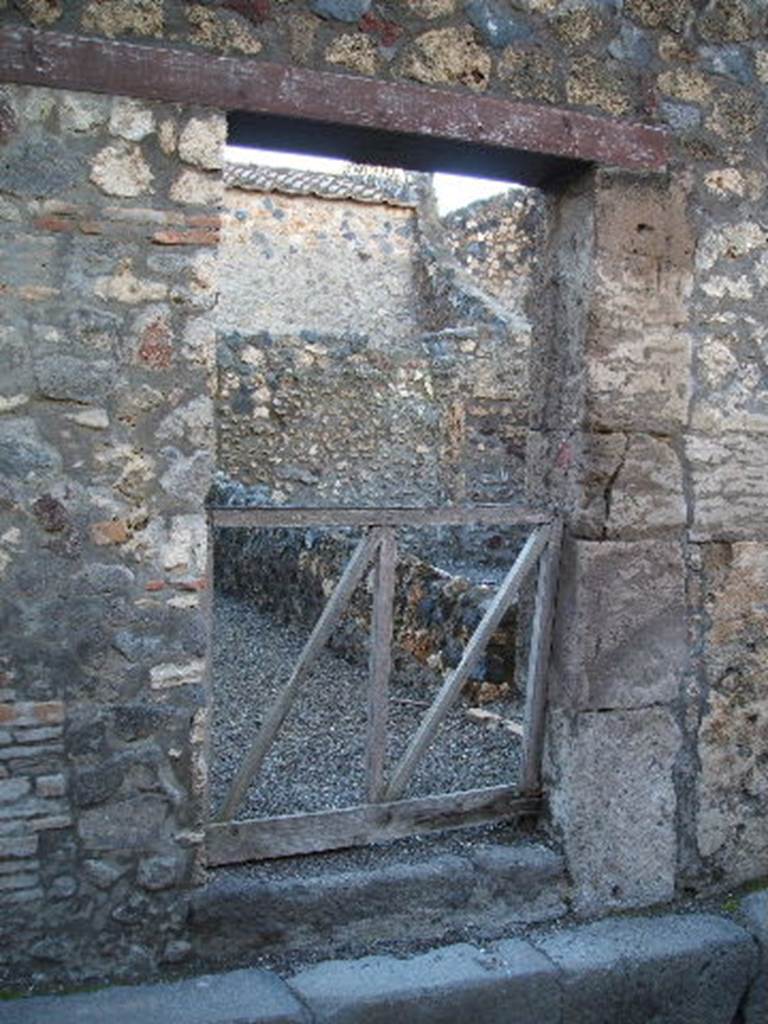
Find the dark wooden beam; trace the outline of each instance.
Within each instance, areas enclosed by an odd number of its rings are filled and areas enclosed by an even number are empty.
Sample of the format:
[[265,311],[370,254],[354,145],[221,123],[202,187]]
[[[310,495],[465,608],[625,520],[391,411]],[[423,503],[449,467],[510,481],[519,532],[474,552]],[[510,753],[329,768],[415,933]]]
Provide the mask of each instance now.
[[364,845],[435,831],[464,827],[542,813],[545,807],[544,799],[534,796],[522,796],[512,787],[501,786],[476,790],[429,796],[389,803],[363,805],[344,809],[209,825],[206,829],[206,860],[211,867],[253,860],[261,860]]
[[406,508],[291,507],[209,508],[209,518],[214,527],[281,528],[300,528],[326,526],[403,526],[414,527],[480,525],[497,526],[534,526],[549,523],[553,517],[550,512],[514,506],[498,505],[480,505],[476,506],[445,506],[438,508]]
[[227,111],[240,111],[405,135],[550,157],[557,161],[592,163],[640,171],[664,171],[668,156],[668,134],[662,129],[566,109],[412,85],[274,64],[248,58],[224,57],[170,46],[127,42],[11,27],[0,29],[0,81],[30,84],[208,106]]

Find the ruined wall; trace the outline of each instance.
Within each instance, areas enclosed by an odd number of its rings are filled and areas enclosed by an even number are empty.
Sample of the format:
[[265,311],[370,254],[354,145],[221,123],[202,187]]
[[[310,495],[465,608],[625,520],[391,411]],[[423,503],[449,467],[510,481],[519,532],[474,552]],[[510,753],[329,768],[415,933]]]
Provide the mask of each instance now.
[[537,253],[544,236],[541,196],[529,190],[513,189],[500,195],[472,203],[468,206],[451,212],[442,218],[448,250],[479,286],[510,309],[527,310],[535,270]]
[[[528,400],[526,392],[530,326],[518,304],[501,305],[468,278],[463,279],[429,201],[409,206],[229,189],[226,193],[219,266],[220,296],[215,318],[219,332],[217,425],[220,470],[250,489],[246,500],[298,503],[398,503],[425,505],[468,500],[509,501],[522,500]],[[443,285],[454,298],[436,302],[430,270],[436,263],[445,266]],[[433,323],[437,308],[443,310],[439,324]]]
[[137,974],[183,955],[184,912],[173,892],[196,876],[203,808],[207,630],[205,603],[207,538],[203,504],[213,463],[212,379],[215,342],[205,317],[216,299],[211,252],[218,238],[217,170],[222,120],[208,113],[76,93],[5,87],[0,94],[6,130],[0,163],[0,521],[0,950],[0,985],[39,977],[65,979]]
[[[667,125],[675,137],[670,173],[657,177],[600,174],[555,203],[552,259],[543,272],[542,317],[534,391],[547,396],[532,420],[533,489],[561,496],[568,514],[562,597],[558,610],[548,781],[558,830],[582,909],[647,904],[714,883],[729,885],[764,874],[766,842],[766,522],[765,257],[767,10],[751,0],[625,0],[624,4],[546,0],[408,0],[404,3],[322,0],[220,5],[157,0],[20,1],[2,4],[1,21],[185,46],[555,104]],[[41,786],[33,800],[63,802],[62,828],[34,830],[33,822],[51,820],[31,803],[28,749],[5,724],[3,737],[26,752],[6,759],[3,848],[4,894],[28,891],[14,906],[14,955],[50,976],[57,961],[90,970],[111,952],[110,971],[148,971],[164,946],[164,928],[176,927],[161,890],[164,860],[136,871],[149,852],[181,853],[176,837],[195,816],[187,799],[191,743],[187,686],[152,689],[151,667],[181,664],[196,677],[201,649],[186,630],[198,613],[171,603],[195,598],[164,583],[190,556],[163,549],[173,517],[182,517],[172,538],[193,537],[200,504],[160,487],[158,430],[166,414],[152,405],[167,346],[152,331],[141,349],[160,366],[134,367],[131,342],[109,349],[110,330],[134,340],[144,301],[167,310],[179,359],[165,388],[175,408],[204,392],[203,369],[181,369],[202,344],[196,329],[185,338],[179,320],[208,294],[194,249],[160,249],[148,240],[103,242],[86,232],[50,232],[35,222],[59,211],[28,206],[30,199],[72,197],[105,220],[107,206],[131,207],[87,184],[95,155],[108,144],[100,123],[61,142],[63,127],[44,112],[72,99],[23,90],[22,135],[9,131],[16,102],[3,98],[2,205],[4,230],[16,233],[3,299],[44,312],[10,348],[17,376],[4,396],[8,415],[23,422],[2,430],[14,487],[3,500],[3,568],[12,646],[5,689],[16,732],[65,724],[64,738],[36,739],[55,748],[40,775],[65,774],[65,786],[89,768],[100,785],[118,777],[140,827],[100,838],[112,794],[87,812],[97,824],[89,834],[73,799]],[[85,397],[108,416],[72,402],[60,378],[25,370],[31,351],[75,359],[83,343],[108,346],[74,375],[79,390],[103,360],[130,373],[108,404],[99,389]],[[167,129],[143,142],[115,139],[118,153],[98,163],[133,182],[147,179],[133,147],[153,153],[152,210],[188,209],[166,200],[157,142],[173,138]],[[121,487],[149,493],[147,526],[132,523],[119,481],[142,425],[155,474],[128,472]],[[103,630],[115,632],[125,610],[135,646],[104,654]],[[191,167],[182,190],[208,210],[210,180]],[[42,907],[50,942],[20,941],[26,925]],[[63,316],[83,298],[106,320]],[[154,675],[156,686],[184,681],[186,671],[168,668]],[[114,516],[121,525],[99,528],[113,543],[96,544],[88,529]],[[123,529],[151,540],[138,562]],[[94,254],[93,279],[76,271],[83,250]],[[192,439],[170,438],[185,461],[198,447]],[[62,422],[74,442],[49,425],[71,413],[87,423]],[[118,412],[146,399],[150,410]],[[79,552],[68,554],[72,536],[83,538]],[[38,700],[55,703],[50,711],[30,708]],[[149,713],[134,727],[136,703]],[[112,773],[115,743],[124,759]],[[161,776],[175,784],[154,792]],[[433,330],[449,326],[437,313]]]

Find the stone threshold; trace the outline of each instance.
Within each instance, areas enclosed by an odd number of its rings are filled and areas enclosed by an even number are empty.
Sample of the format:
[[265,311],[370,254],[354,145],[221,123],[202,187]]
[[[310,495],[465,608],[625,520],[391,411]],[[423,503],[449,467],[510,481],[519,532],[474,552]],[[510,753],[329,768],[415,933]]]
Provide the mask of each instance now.
[[112,988],[89,994],[24,999],[4,1004],[0,1013],[3,1024],[37,1024],[45,1019],[64,1024],[279,1024],[449,1024],[470,1019],[474,1024],[717,1024],[764,1024],[767,1008],[760,995],[759,948],[752,934],[732,921],[715,915],[695,914],[621,917],[479,945],[455,944],[405,958],[377,956],[320,963],[284,978],[270,971],[245,969],[169,983]]

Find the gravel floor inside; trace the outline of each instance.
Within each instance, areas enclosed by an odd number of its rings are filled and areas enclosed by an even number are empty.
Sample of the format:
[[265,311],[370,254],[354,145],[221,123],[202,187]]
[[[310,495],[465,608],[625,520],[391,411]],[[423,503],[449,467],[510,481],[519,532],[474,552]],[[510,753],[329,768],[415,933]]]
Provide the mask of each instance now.
[[[367,666],[348,662],[326,649],[315,663],[301,693],[236,818],[243,819],[343,807],[364,802],[363,767]],[[281,624],[244,601],[216,593],[214,604],[213,704],[210,780],[212,806],[217,808],[267,708],[286,681],[309,633],[306,628]],[[513,783],[519,774],[520,739],[503,727],[480,724],[467,716],[467,703],[462,698],[451,713],[418,768],[405,797]],[[389,739],[387,765],[390,771],[432,700],[440,683],[395,675],[391,686]],[[516,717],[510,701],[484,706],[506,718]]]

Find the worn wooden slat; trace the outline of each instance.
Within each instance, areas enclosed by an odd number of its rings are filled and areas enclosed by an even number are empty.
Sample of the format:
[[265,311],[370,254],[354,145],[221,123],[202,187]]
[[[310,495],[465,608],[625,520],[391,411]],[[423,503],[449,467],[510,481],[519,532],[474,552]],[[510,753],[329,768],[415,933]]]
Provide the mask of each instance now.
[[238,808],[252,780],[259,769],[276,735],[285,719],[314,660],[328,640],[346,605],[365,573],[381,541],[381,531],[374,529],[361,539],[316,624],[302,651],[291,676],[267,714],[231,785],[218,817],[219,821],[228,821]]
[[206,853],[208,866],[213,866],[282,857],[369,844],[432,831],[448,829],[507,819],[515,816],[539,814],[544,806],[541,798],[523,797],[512,787],[502,786],[381,804],[356,806],[346,809],[210,825],[206,830]]
[[388,715],[389,684],[392,662],[393,609],[397,552],[394,530],[390,526],[382,529],[382,537],[375,571],[372,616],[366,748],[366,789],[369,801],[380,800],[382,789]]
[[638,170],[663,171],[668,157],[668,135],[662,128],[551,106],[302,68],[240,57],[224,57],[163,45],[101,39],[14,27],[0,29],[0,80],[183,103],[317,121],[521,151]]
[[410,527],[463,525],[522,526],[540,525],[551,521],[553,515],[549,511],[510,506],[481,505],[434,508],[289,508],[211,508],[208,513],[215,527],[301,527],[324,526],[404,526]]
[[417,764],[434,737],[439,727],[458,697],[471,672],[504,615],[516,598],[521,584],[536,562],[547,541],[549,527],[540,527],[531,534],[511,569],[502,583],[486,613],[469,641],[459,664],[455,670],[449,674],[395,769],[385,792],[385,799],[395,800],[402,794],[410,779]]
[[550,537],[547,549],[542,556],[537,587],[528,663],[520,784],[521,792],[531,794],[539,792],[541,787],[541,768],[547,695],[547,676],[551,646],[552,628],[558,580],[562,535],[562,523],[557,521],[550,526]]

